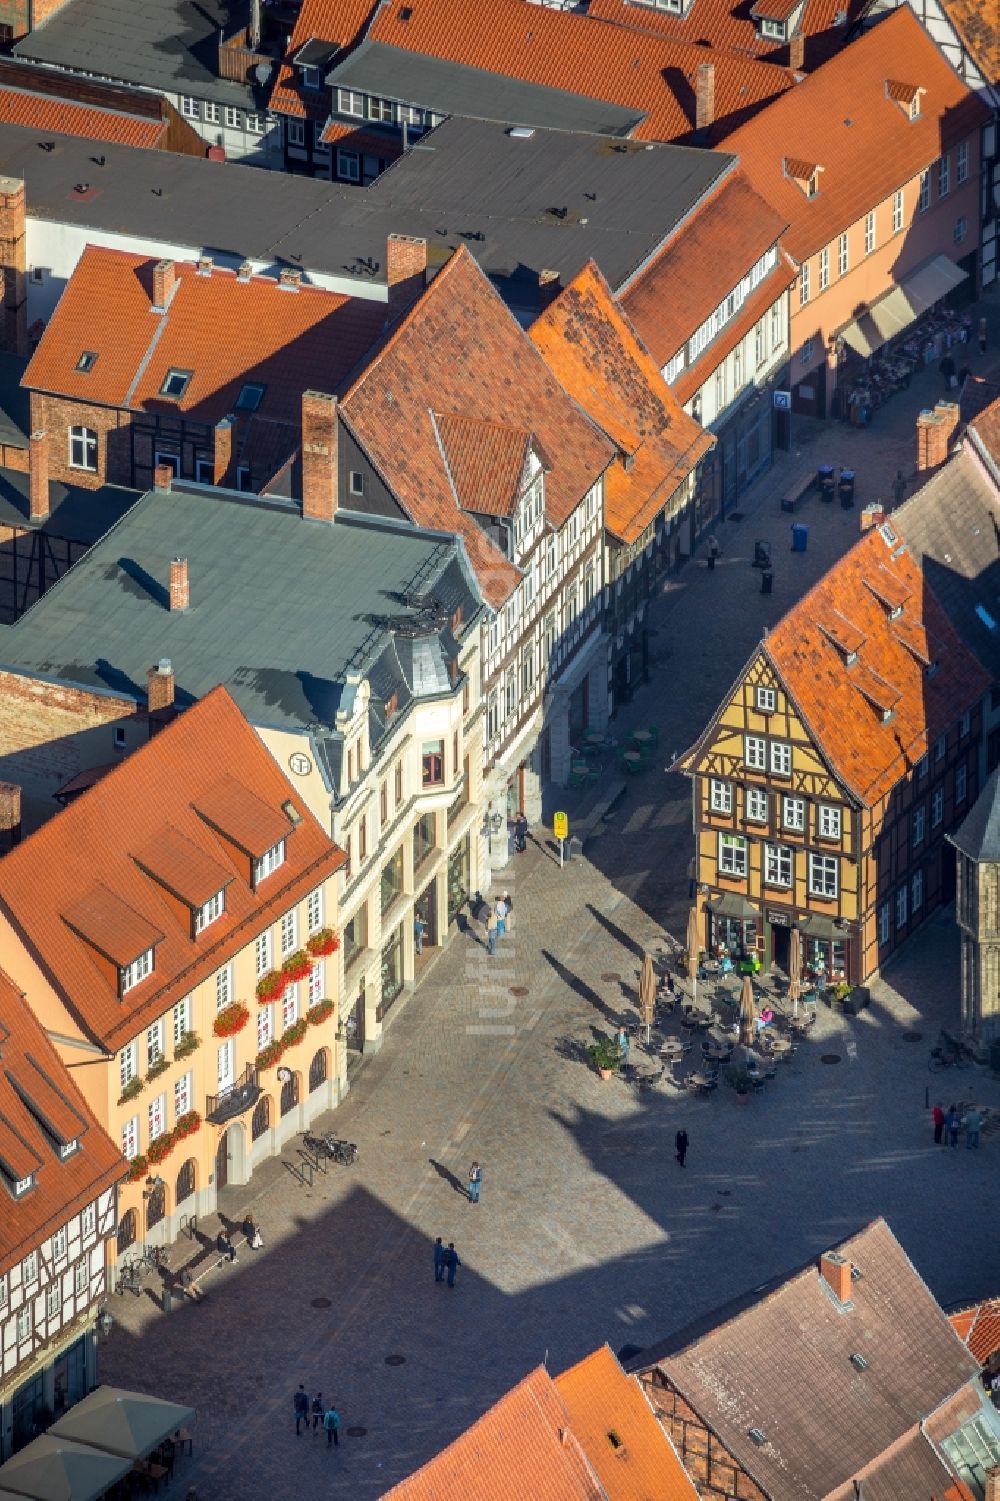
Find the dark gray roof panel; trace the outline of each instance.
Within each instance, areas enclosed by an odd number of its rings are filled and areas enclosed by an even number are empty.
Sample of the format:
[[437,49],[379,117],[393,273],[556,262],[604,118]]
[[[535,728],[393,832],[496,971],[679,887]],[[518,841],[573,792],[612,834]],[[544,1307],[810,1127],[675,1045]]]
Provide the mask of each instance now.
[[991,863],[1000,863],[1000,770],[996,770],[990,777],[969,813],[957,831],[948,838],[966,856],[976,862]]
[[255,109],[253,90],[248,85],[219,78],[215,73],[219,31],[229,26],[234,8],[224,0],[73,0],[17,44],[14,55],[97,77],[210,99],[238,107]]
[[20,386],[20,381],[28,362],[27,358],[6,352],[0,354],[0,444],[15,447],[27,447],[30,427],[30,405],[28,392]]
[[89,546],[111,528],[138,499],[139,491],[108,485],[91,490],[50,480],[50,513],[42,522],[30,521],[29,476],[22,472],[0,467],[0,525],[43,531],[48,535]]
[[542,86],[367,39],[327,75],[328,82],[339,87],[357,89],[441,114],[518,125],[626,137],[645,117],[645,113],[566,91]]
[[[332,526],[302,521],[297,507],[248,499],[228,492],[174,489],[168,494],[149,493],[14,626],[0,629],[0,659],[6,666],[85,686],[114,689],[144,699],[147,666],[166,655],[175,667],[179,700],[189,703],[224,682],[252,723],[298,729],[316,726],[321,736],[330,729],[342,704],[348,667],[398,691],[401,709],[412,697],[390,630],[369,615],[374,610],[397,616],[413,615],[396,597],[416,588],[433,592],[442,579],[452,593],[462,592],[463,617],[471,623],[480,605],[467,565],[456,565],[457,545],[452,537],[382,520],[340,513]],[[177,555],[188,559],[192,607],[181,614],[166,606],[170,562]]]

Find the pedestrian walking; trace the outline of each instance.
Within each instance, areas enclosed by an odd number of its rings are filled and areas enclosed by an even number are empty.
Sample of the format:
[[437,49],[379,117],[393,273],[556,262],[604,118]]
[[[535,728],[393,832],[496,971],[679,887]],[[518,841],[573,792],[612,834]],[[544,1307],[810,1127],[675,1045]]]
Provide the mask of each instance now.
[[945,389],[950,390],[955,380],[955,363],[950,354],[946,353],[940,362],[939,367],[939,371],[944,381]]
[[426,931],[426,924],[418,914],[414,920],[415,951],[417,955],[421,955],[423,951],[423,945],[424,935]]
[[487,921],[487,953],[493,956],[496,952],[499,927],[498,926],[498,920],[495,911],[491,911]]
[[630,1041],[624,1025],[620,1026],[616,1035],[616,1042],[620,1052],[622,1065],[627,1065],[629,1056]]
[[514,829],[515,852],[520,853],[525,853],[529,825],[523,810],[520,810],[516,819]]
[[941,1144],[942,1142],[945,1123],[945,1113],[941,1102],[936,1102],[932,1112],[932,1117],[934,1129],[934,1144]]
[[978,323],[978,341],[981,354],[985,354],[987,345],[987,320],[985,316],[981,316]]
[[259,1228],[254,1220],[252,1215],[248,1212],[245,1217],[242,1225],[242,1229],[247,1246],[251,1249],[256,1250],[263,1248],[263,1239]]
[[315,1437],[317,1433],[324,1416],[325,1410],[322,1393],[318,1392],[312,1401],[311,1407],[312,1427],[313,1436]]
[[685,1167],[685,1160],[689,1142],[688,1133],[682,1128],[675,1134],[675,1139],[676,1159],[681,1167]]
[[966,1113],[964,1124],[966,1136],[966,1147],[970,1149],[978,1149],[980,1132],[982,1123],[982,1117],[977,1107],[972,1105]]
[[339,1440],[340,1416],[336,1408],[331,1404],[323,1417],[323,1425],[327,1435],[327,1448],[333,1446],[339,1447]]
[[905,497],[906,485],[906,481],[901,470],[898,470],[893,484],[894,505],[899,506]]
[[180,1273],[180,1280],[181,1286],[185,1294],[193,1301],[200,1301],[203,1296],[202,1292],[196,1286],[193,1274],[190,1267],[186,1265],[182,1269]]
[[220,1256],[227,1256],[231,1263],[238,1260],[234,1244],[229,1236],[224,1230],[220,1230],[217,1239],[217,1250]]
[[301,1425],[304,1420],[308,1425],[309,1409],[309,1400],[304,1385],[300,1384],[293,1398],[293,1407],[295,1419],[295,1430],[297,1436],[301,1436]]
[[474,1161],[470,1168],[468,1179],[469,1184],[468,1195],[470,1203],[479,1204],[483,1177],[482,1169],[478,1162]]
[[505,923],[507,927],[512,927],[513,901],[509,892],[506,888],[502,894],[502,900],[506,908],[505,917]]
[[447,1285],[452,1288],[455,1284],[455,1280],[457,1268],[462,1264],[454,1247],[454,1243],[450,1242],[447,1251],[445,1252],[447,1269]]
[[443,1281],[445,1271],[446,1259],[446,1253],[443,1246],[441,1237],[437,1237],[434,1245],[433,1256],[435,1282],[439,1283]]
[[708,538],[707,547],[707,562],[709,571],[714,571],[717,559],[720,552],[719,543],[713,534]]
[[949,1142],[952,1148],[957,1147],[961,1120],[956,1106],[954,1103],[950,1105],[947,1115],[946,1124]]
[[506,929],[507,906],[502,897],[497,900],[494,910],[497,921],[497,935],[499,939],[505,935]]

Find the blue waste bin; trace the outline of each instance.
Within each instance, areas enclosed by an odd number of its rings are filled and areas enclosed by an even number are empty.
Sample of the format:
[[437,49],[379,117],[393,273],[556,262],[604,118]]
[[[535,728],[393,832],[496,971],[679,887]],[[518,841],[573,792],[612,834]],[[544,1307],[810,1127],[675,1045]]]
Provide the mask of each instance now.
[[808,531],[808,525],[801,523],[793,523],[791,527],[792,539],[792,551],[804,553],[807,549]]

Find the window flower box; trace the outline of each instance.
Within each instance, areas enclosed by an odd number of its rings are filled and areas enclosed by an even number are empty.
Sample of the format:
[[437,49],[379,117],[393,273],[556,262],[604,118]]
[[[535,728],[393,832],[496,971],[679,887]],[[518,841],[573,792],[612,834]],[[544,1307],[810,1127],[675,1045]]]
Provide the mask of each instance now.
[[306,1021],[313,1026],[319,1025],[332,1015],[335,1009],[334,1002],[328,999],[322,999],[306,1012]]
[[312,967],[312,961],[305,949],[300,949],[291,954],[283,963],[281,971],[287,985],[305,979],[310,974]]
[[290,982],[288,976],[281,971],[271,970],[262,976],[256,987],[256,996],[259,1003],[263,1005],[279,1000]]
[[144,1155],[140,1154],[130,1160],[128,1175],[128,1182],[135,1182],[146,1176],[148,1169],[148,1158]]
[[146,1082],[150,1083],[159,1077],[169,1069],[170,1065],[170,1061],[165,1057],[160,1057],[149,1069],[146,1078]]
[[176,1062],[194,1053],[201,1044],[201,1039],[195,1032],[187,1031],[175,1046],[174,1056]]
[[281,1039],[274,1039],[258,1052],[255,1061],[255,1066],[258,1071],[263,1071],[276,1065],[280,1060],[285,1050]]
[[286,1029],[283,1033],[280,1040],[285,1049],[293,1046],[302,1041],[308,1029],[308,1022],[304,1016]]
[[307,948],[310,954],[315,957],[327,956],[337,951],[340,946],[340,940],[331,928],[322,928],[307,939]]
[[141,1077],[137,1076],[126,1086],[119,1097],[118,1104],[122,1105],[137,1097],[142,1091],[144,1087],[144,1081]]
[[200,1128],[202,1122],[200,1114],[195,1109],[187,1112],[178,1119],[174,1132],[175,1140],[181,1140],[196,1133]]
[[149,1164],[158,1164],[164,1160],[174,1148],[175,1142],[173,1133],[168,1131],[155,1138],[150,1144],[147,1154]]
[[216,1036],[225,1038],[235,1035],[245,1027],[249,1019],[249,1008],[242,1002],[236,1001],[231,1003],[218,1012],[213,1024],[213,1030]]

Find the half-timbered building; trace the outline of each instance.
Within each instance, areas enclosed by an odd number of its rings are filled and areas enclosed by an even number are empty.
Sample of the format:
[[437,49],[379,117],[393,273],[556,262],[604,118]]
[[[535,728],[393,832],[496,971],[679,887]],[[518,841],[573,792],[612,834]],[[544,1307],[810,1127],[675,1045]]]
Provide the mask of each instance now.
[[0,1462],[32,1439],[47,1423],[95,1387],[97,1380],[97,1317],[106,1286],[106,1243],[115,1234],[117,1184],[128,1168],[116,1146],[101,1128],[30,1008],[30,999],[0,970]]
[[706,950],[756,955],[762,964],[787,969],[792,928],[799,929],[806,971],[856,983],[869,978],[927,915],[954,895],[954,851],[944,840],[975,799],[983,699],[990,677],[959,637],[893,522],[869,531],[764,638],[697,743],[677,763],[692,778],[697,890]]

